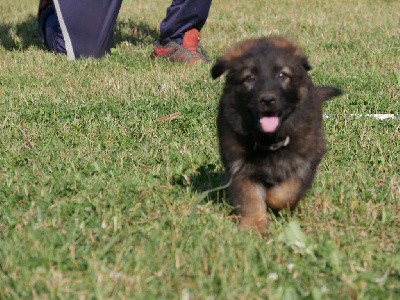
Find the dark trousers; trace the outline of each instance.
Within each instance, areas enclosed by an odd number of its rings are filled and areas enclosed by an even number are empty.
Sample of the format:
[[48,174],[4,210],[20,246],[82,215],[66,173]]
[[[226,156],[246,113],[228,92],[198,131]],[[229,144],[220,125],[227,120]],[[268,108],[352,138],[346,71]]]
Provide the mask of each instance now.
[[41,41],[48,49],[53,51],[57,53],[66,54],[65,43],[61,29],[59,23],[55,10],[54,6],[50,6],[45,10],[44,10],[39,19],[39,24]]
[[[122,1],[123,0],[87,0],[78,2],[75,0],[54,0],[54,6],[49,6],[41,15],[39,19],[39,23],[41,39],[46,48],[57,53],[67,54],[68,58],[73,59],[81,57],[100,57],[109,52],[112,43],[113,31]],[[211,4],[211,0],[173,0],[170,7],[167,8],[167,13],[165,18],[160,25],[160,39],[161,43],[166,43],[172,40],[180,44],[182,43],[183,35],[188,29],[195,28],[200,31],[206,22]]]
[[166,18],[160,23],[160,40],[162,44],[165,44],[172,40],[180,44],[182,44],[183,35],[188,29],[195,28],[200,31],[206,22],[211,4],[211,0],[173,0],[171,6],[167,8]]

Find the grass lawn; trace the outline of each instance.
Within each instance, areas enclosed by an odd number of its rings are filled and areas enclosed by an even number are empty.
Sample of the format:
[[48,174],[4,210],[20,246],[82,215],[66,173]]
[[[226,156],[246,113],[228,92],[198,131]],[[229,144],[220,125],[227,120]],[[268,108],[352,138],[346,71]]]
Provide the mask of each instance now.
[[277,34],[287,35],[299,42],[314,68],[310,73],[316,83],[338,85],[346,94],[325,104],[326,121],[325,130],[329,151],[322,161],[312,188],[294,214],[284,213],[273,221],[265,238],[240,230],[230,215],[231,208],[224,192],[214,192],[199,200],[202,192],[225,184],[218,154],[215,122],[217,105],[224,81],[210,79],[210,66],[187,67],[148,59],[169,1],[127,0],[123,2],[115,30],[115,46],[111,55],[99,60],[87,59],[68,61],[65,57],[47,52],[38,42],[36,15],[37,0],[1,0],[0,5],[0,299],[106,299],[115,298],[128,299],[400,299],[400,120],[381,121],[370,118],[354,118],[350,114],[369,113],[400,113],[400,1],[381,0],[339,1],[294,0],[214,1],[207,24],[202,32],[203,44],[214,61],[228,45],[243,38]]

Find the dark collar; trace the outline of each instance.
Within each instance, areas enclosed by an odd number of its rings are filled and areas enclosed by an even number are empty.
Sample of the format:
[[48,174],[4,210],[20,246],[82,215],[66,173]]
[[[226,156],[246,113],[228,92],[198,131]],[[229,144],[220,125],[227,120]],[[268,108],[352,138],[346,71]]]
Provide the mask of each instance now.
[[287,135],[285,139],[271,145],[265,146],[256,142],[254,146],[254,150],[258,149],[256,148],[265,149],[271,151],[275,151],[283,147],[286,147],[290,142],[290,137],[288,136]]

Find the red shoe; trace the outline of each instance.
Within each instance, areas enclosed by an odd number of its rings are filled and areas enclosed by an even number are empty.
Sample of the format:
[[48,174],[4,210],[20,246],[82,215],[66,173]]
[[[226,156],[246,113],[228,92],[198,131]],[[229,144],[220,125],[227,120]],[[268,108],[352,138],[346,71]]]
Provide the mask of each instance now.
[[211,63],[211,60],[207,56],[203,48],[199,42],[199,31],[196,29],[191,29],[186,31],[183,37],[183,41],[182,45],[176,44],[178,43],[172,41],[164,45],[163,45],[158,41],[155,42],[153,46],[154,50],[150,57],[154,58],[163,58],[168,60],[172,62],[180,62],[185,64],[192,65],[196,63]]

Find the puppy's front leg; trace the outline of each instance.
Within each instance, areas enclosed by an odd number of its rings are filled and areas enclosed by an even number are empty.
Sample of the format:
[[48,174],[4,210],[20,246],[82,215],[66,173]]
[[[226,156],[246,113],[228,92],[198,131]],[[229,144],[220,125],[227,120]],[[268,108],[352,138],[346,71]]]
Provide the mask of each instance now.
[[261,185],[249,179],[238,176],[233,176],[230,191],[230,195],[232,203],[236,210],[236,211],[240,218],[240,225],[245,228],[249,229],[253,228],[257,229],[260,234],[265,234],[268,223],[268,217],[265,200],[265,188]]
[[291,178],[285,181],[266,190],[266,203],[268,207],[276,210],[280,210],[286,208],[294,209],[302,195],[303,195],[306,188],[305,184],[303,179],[299,177]]

